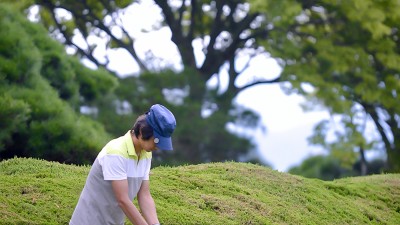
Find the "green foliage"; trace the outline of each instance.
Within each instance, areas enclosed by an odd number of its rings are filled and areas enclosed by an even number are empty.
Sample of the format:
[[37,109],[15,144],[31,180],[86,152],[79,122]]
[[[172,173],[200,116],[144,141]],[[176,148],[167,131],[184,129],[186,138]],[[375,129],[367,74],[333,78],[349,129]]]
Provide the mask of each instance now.
[[[316,179],[310,179],[278,172],[261,166],[242,163],[226,162],[174,167],[154,167],[151,176],[151,191],[157,207],[158,216],[162,224],[213,224],[217,225],[242,224],[400,224],[400,182],[399,174],[385,174],[353,178],[340,179],[333,181],[323,181]],[[0,224],[67,224],[77,202],[90,168],[80,166],[66,165],[42,160],[15,158],[0,162],[0,203]]]
[[1,3],[6,3],[13,6],[13,8],[20,11],[21,13],[31,6],[34,5],[35,1],[36,0],[21,0],[17,1],[11,0],[2,0]]
[[22,129],[26,129],[26,122],[29,118],[30,109],[28,104],[21,100],[14,100],[11,96],[7,94],[3,94],[0,98],[0,123],[1,127],[0,134],[0,151],[4,150],[4,143],[11,141],[11,134],[17,131]]
[[269,13],[265,13],[267,21],[273,21],[274,25],[279,26],[284,26],[293,22],[293,17],[297,16],[301,13],[302,9],[300,4],[294,0],[282,0],[278,1],[272,0],[255,0],[251,2],[250,8],[251,6],[251,11],[255,12],[259,12],[265,9]]
[[316,178],[324,180],[332,180],[349,176],[354,176],[357,174],[351,170],[353,169],[341,166],[341,161],[337,157],[327,156],[315,156],[307,159],[302,162],[301,165],[292,168],[287,171],[291,174],[300,175],[309,178]]
[[[79,100],[82,96],[84,100],[102,97],[100,93],[107,93],[116,87],[116,79],[102,71],[96,71],[87,69],[76,60],[66,55],[62,45],[51,39],[40,25],[31,23],[24,18],[9,6],[4,4],[0,4],[0,59],[0,77],[2,81],[0,87],[2,94],[0,98],[0,122],[1,127],[0,136],[0,158],[10,158],[14,156],[28,156],[70,163],[90,163],[110,137],[104,130],[102,125],[79,114]],[[86,73],[78,80],[77,75],[82,73]],[[98,86],[90,85],[90,82],[98,84]]]
[[[92,70],[82,65],[77,58],[67,56],[64,49],[64,46],[55,41],[49,41],[50,39],[44,32],[46,31],[42,28],[37,26],[32,26],[27,22],[20,24],[30,35],[31,40],[40,52],[40,57],[34,57],[41,60],[40,74],[47,79],[52,87],[57,90],[60,98],[67,101],[77,110],[79,110],[79,104],[89,103],[94,100],[99,98],[103,95],[114,91],[118,84],[116,78],[112,76],[108,72],[103,69]],[[83,97],[83,99],[78,98]]]
[[[0,31],[0,66],[0,75],[2,80],[5,80],[5,84],[14,83],[27,83],[30,76],[39,72],[40,66],[40,52],[35,48],[33,43],[29,39],[24,29],[16,29],[17,23],[12,15],[8,13],[1,14],[1,22],[2,28]],[[6,10],[3,6],[1,9],[3,12]],[[19,41],[15,41],[17,37]]]
[[367,169],[366,174],[362,174],[361,167],[361,160],[356,161],[352,159],[348,161],[349,165],[343,164],[347,162],[346,161],[343,155],[349,155],[349,152],[337,150],[326,156],[322,155],[312,156],[304,160],[300,165],[290,168],[288,172],[291,174],[298,175],[309,178],[315,178],[323,180],[332,180],[347,177],[362,176],[364,175],[381,174],[385,167],[384,160],[380,159],[374,159],[370,161],[366,162]]
[[[399,119],[400,111],[399,103],[400,80],[399,61],[400,57],[398,49],[400,45],[399,30],[400,5],[398,1],[351,0],[345,1],[331,1],[327,0],[309,1],[300,0],[294,1],[280,1],[277,6],[266,1],[260,1],[254,0],[255,10],[262,11],[269,16],[273,7],[279,7],[292,2],[292,8],[301,6],[301,11],[296,11],[291,9],[278,11],[284,15],[271,20],[272,25],[278,29],[271,29],[271,37],[262,43],[273,57],[278,57],[284,69],[281,76],[282,80],[291,81],[287,91],[303,94],[311,99],[316,98],[309,105],[319,102],[328,108],[333,115],[341,115],[343,119],[340,123],[346,129],[329,149],[340,147],[346,151],[357,148],[372,149],[377,149],[375,144],[380,143],[386,150],[391,171],[400,171],[400,161],[396,158],[400,153],[400,146],[397,141],[390,139],[400,135]],[[373,140],[367,140],[364,132],[366,121],[373,122],[380,137]],[[319,140],[318,144],[325,146],[327,141],[318,132],[322,130],[317,128],[314,141]],[[286,24],[282,27],[279,19],[289,17]]]
[[77,58],[73,57],[69,57],[68,60],[71,65],[74,69],[76,82],[78,82],[79,86],[79,93],[82,98],[83,96],[83,104],[90,104],[97,99],[101,99],[105,96],[109,94],[113,93],[118,86],[118,79],[110,74],[109,72],[101,68],[94,70],[88,68],[83,66],[82,65]]

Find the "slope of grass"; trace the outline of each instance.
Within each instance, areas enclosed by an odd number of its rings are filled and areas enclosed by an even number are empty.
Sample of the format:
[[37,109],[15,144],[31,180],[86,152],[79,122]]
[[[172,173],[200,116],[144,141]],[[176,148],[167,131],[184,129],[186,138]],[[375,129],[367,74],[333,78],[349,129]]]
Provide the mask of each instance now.
[[[400,174],[389,174],[343,179],[327,182],[315,179],[309,179],[278,172],[258,165],[229,162],[171,167],[157,167],[152,170],[151,179],[151,190],[157,205],[158,215],[162,224],[211,224],[215,225],[242,224],[400,224]],[[80,194],[90,167],[67,165],[42,160],[16,158],[0,162],[0,224],[67,224]]]

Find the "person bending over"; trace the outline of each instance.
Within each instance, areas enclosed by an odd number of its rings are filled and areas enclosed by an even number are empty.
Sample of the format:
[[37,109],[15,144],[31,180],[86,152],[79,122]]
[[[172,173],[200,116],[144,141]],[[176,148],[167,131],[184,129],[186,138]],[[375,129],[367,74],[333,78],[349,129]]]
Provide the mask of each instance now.
[[[131,129],[123,136],[112,140],[105,145],[96,158],[90,170],[85,184],[71,218],[69,225],[120,225],[124,224],[126,216],[134,225],[140,225],[144,224],[149,225],[159,224],[155,203],[151,195],[150,190],[149,174],[151,166],[152,152],[156,150],[173,150],[171,136],[176,126],[176,121],[174,115],[165,107],[159,104],[155,104],[144,114],[139,116]],[[136,196],[141,212],[141,214],[132,201]]]

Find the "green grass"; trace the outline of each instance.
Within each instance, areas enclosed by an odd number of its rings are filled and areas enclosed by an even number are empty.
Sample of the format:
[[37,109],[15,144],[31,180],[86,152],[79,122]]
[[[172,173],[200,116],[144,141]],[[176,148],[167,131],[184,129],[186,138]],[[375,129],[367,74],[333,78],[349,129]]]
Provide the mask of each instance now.
[[[400,174],[387,174],[341,179],[329,182],[301,177],[275,171],[265,167],[251,164],[228,162],[172,167],[158,167],[153,169],[151,175],[151,190],[156,203],[159,218],[163,225],[170,224],[211,224],[215,225],[246,224],[400,224]],[[0,224],[67,224],[73,211],[90,168],[89,166],[66,165],[42,160],[15,158],[10,160],[0,162]]]

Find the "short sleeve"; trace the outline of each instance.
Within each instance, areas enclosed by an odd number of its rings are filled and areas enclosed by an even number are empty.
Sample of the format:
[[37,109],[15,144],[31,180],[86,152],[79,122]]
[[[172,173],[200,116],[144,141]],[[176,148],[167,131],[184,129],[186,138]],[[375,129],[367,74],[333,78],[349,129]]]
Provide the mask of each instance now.
[[127,163],[125,158],[121,156],[117,155],[104,155],[102,159],[102,168],[104,179],[105,180],[122,180],[127,179]]

